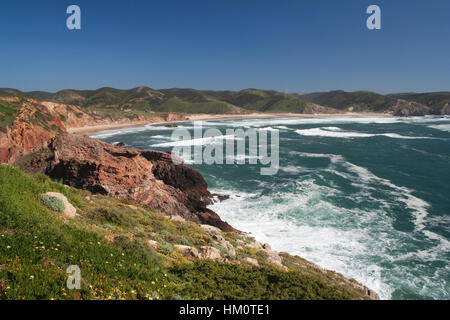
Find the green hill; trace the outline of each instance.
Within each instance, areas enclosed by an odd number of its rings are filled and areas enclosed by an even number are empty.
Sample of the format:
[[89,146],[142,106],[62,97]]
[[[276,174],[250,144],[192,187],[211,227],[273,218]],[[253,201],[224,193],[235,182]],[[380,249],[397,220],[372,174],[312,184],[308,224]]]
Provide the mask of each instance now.
[[[216,235],[191,222],[172,220],[161,214],[114,199],[65,186],[42,175],[28,175],[13,167],[0,164],[0,299],[225,299],[367,299],[366,290],[358,284],[330,271],[323,270],[303,259],[283,254],[283,263],[289,271],[271,265],[263,251],[250,246],[250,238],[233,233],[222,233],[223,238],[237,248],[235,258],[229,257],[228,263],[202,260],[182,255],[176,248],[176,244],[194,247],[205,245],[216,246],[224,256],[228,256],[227,249],[215,243]],[[41,195],[49,191],[63,194],[77,208],[78,218],[68,218],[60,212],[65,205],[44,199]],[[82,278],[80,291],[66,289],[66,270],[69,265],[79,265]],[[239,262],[251,257],[259,262],[260,268]]]
[[300,98],[317,104],[344,111],[367,112],[367,111],[374,112],[390,111],[396,102],[396,99],[391,97],[367,91],[346,92],[344,91],[331,91],[329,92],[323,92],[306,94],[300,95]]
[[22,92],[12,89],[0,89],[0,95],[19,95],[40,100],[51,101],[79,106],[89,112],[94,112],[99,115],[110,115],[115,112],[155,112],[177,112],[189,114],[201,113],[218,114],[239,114],[253,112],[282,112],[307,113],[327,111],[324,107],[317,106],[292,94],[285,94],[269,90],[246,89],[238,92],[228,91],[203,91],[191,89],[172,89],[156,90],[146,87],[139,87],[133,89],[123,90],[111,88],[103,88],[96,90],[64,90],[54,93],[37,91],[29,92]]
[[402,107],[402,103],[398,104],[399,99],[418,103],[429,107],[432,114],[450,114],[450,92],[422,93],[412,93],[383,95],[368,91],[346,92],[342,90],[304,94],[287,94],[271,90],[247,89],[239,91],[207,91],[177,88],[157,90],[146,87],[141,87],[125,90],[104,87],[97,90],[74,90],[68,89],[53,93],[38,91],[24,92],[14,89],[0,89],[0,95],[23,96],[40,100],[51,101],[79,106],[87,112],[103,117],[108,117],[115,119],[126,117],[133,118],[142,115],[160,114],[170,112],[189,114],[207,113],[212,114],[242,114],[254,112],[287,113],[332,113],[353,111],[358,112],[393,112],[395,108]]

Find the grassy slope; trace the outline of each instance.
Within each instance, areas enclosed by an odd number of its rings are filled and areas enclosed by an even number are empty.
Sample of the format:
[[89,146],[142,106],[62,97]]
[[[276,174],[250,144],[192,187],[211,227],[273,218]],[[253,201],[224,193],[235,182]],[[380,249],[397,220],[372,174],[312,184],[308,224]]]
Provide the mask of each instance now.
[[317,104],[341,110],[347,111],[349,107],[353,106],[355,111],[369,111],[378,112],[390,110],[397,100],[394,98],[367,91],[348,92],[342,91],[332,91],[328,92],[323,92],[300,95],[301,98]]
[[[164,115],[168,112],[176,112],[188,114],[202,113],[217,114],[229,113],[274,112],[312,113],[319,112],[348,111],[349,107],[353,107],[353,111],[360,112],[382,112],[391,110],[398,98],[418,102],[429,106],[434,110],[440,110],[445,104],[450,102],[450,92],[444,92],[417,94],[413,93],[401,94],[383,95],[367,91],[346,92],[341,90],[306,94],[286,94],[271,90],[246,89],[239,91],[205,91],[190,89],[172,89],[156,90],[146,87],[123,90],[105,87],[97,90],[63,90],[56,93],[51,93],[38,91],[30,92],[22,92],[12,89],[0,89],[0,95],[20,95],[36,99],[76,105],[93,114],[116,120],[123,118],[135,119],[140,116]],[[318,108],[317,104],[327,108]]]
[[86,110],[101,116],[117,119],[123,117],[134,118],[140,115],[148,115],[172,112],[177,112],[189,114],[202,113],[217,114],[259,112],[285,112],[310,113],[314,111],[314,105],[301,99],[297,95],[285,94],[270,90],[264,90],[248,89],[237,92],[229,91],[204,91],[189,89],[176,89],[156,90],[144,87],[125,90],[110,88],[103,88],[96,90],[63,90],[56,93],[50,93],[37,91],[24,93],[18,93],[9,89],[0,89],[0,94],[19,94],[35,99],[52,101],[80,106]]
[[[184,257],[174,249],[174,243],[192,246],[208,245],[218,247],[225,257],[228,251],[213,241],[212,235],[193,223],[172,221],[163,215],[110,198],[67,187],[42,175],[32,176],[10,166],[0,165],[0,299],[166,299],[176,297],[191,299],[357,299],[363,298],[363,293],[342,281],[342,277],[330,271],[321,271],[308,262],[298,257],[286,256],[285,260],[291,271],[287,272],[269,265],[263,251],[245,246],[237,250],[237,258],[229,257],[229,263],[193,260]],[[59,213],[51,211],[40,202],[38,195],[49,191],[62,192],[77,207],[80,218],[66,219]],[[65,288],[66,275],[65,271],[68,265],[79,265],[83,277],[81,290],[69,290]],[[231,264],[245,257],[255,257],[262,267],[258,268],[242,264]],[[250,239],[231,233],[222,235],[233,244]],[[149,238],[159,243],[157,251],[146,244]]]
[[267,112],[284,112],[305,113],[309,113],[313,112],[313,105],[291,94],[286,94],[271,90],[246,89],[238,92],[224,91],[219,92],[209,91],[205,93],[216,98],[250,111]]
[[16,117],[18,110],[18,105],[15,103],[3,100],[0,100],[0,131],[5,131],[6,127],[11,127],[12,124]]

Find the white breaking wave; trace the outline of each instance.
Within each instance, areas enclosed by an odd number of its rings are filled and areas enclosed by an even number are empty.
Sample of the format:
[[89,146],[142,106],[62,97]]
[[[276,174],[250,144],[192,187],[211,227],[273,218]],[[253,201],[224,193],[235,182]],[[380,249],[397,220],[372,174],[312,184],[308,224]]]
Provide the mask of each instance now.
[[191,146],[201,146],[209,144],[221,143],[225,140],[238,140],[235,135],[219,135],[221,136],[208,137],[186,140],[182,140],[167,142],[165,143],[153,144],[152,147],[168,147]]
[[[235,191],[213,190],[214,193],[232,193],[231,199],[226,201],[214,204],[211,209],[215,211],[223,218],[239,229],[253,232],[252,236],[260,241],[270,243],[275,250],[288,252],[299,255],[324,267],[354,278],[378,292],[382,298],[389,299],[393,290],[381,280],[381,274],[375,275],[367,273],[368,267],[377,268],[374,264],[368,265],[366,260],[354,260],[354,256],[363,256],[370,252],[375,252],[383,249],[384,244],[393,239],[367,239],[375,236],[372,229],[370,233],[366,228],[375,222],[384,226],[379,229],[391,228],[392,221],[387,218],[380,221],[377,212],[368,212],[360,213],[338,208],[324,199],[323,195],[328,195],[338,192],[333,189],[315,184],[312,180],[298,182],[296,193],[288,193],[275,195],[248,195]],[[364,221],[355,225],[354,220],[356,216]],[[239,193],[240,197],[232,196]]]
[[383,133],[379,134],[344,131],[342,129],[335,127],[324,127],[320,128],[303,129],[295,130],[295,132],[303,136],[318,136],[322,137],[345,138],[366,138],[378,136],[384,136],[392,138],[401,139],[433,139],[430,137],[420,137],[404,136],[394,133]]
[[414,117],[373,116],[313,116],[309,117],[305,116],[300,117],[276,118],[252,119],[248,119],[215,121],[205,121],[204,125],[217,126],[244,127],[254,127],[284,125],[320,124],[350,124],[354,123],[361,124],[384,124],[409,123],[413,124],[418,123],[424,123],[446,121],[450,121],[450,116],[436,116]]
[[433,125],[427,126],[430,128],[431,128],[443,131],[450,132],[450,124],[441,124],[437,125]]
[[293,130],[291,129],[286,126],[276,126],[275,128],[282,130]]
[[[357,185],[359,180],[365,184],[365,188],[369,183],[373,182],[381,184],[393,190],[395,193],[397,199],[405,204],[413,213],[415,217],[415,222],[416,230],[419,231],[423,230],[425,226],[425,219],[428,214],[429,204],[423,200],[413,195],[414,191],[404,187],[397,186],[387,179],[378,177],[365,168],[346,161],[341,155],[325,154],[316,154],[297,152],[291,152],[303,157],[322,157],[329,158],[332,164],[340,164],[346,167],[351,172],[357,175],[358,180],[355,181]],[[343,172],[339,172],[340,175],[350,180],[354,180],[353,177]]]
[[[285,190],[266,194],[246,194],[236,190],[216,189],[214,193],[231,195],[230,200],[213,204],[211,208],[238,229],[250,231],[257,240],[270,243],[275,250],[297,254],[322,266],[353,278],[378,292],[382,299],[390,299],[395,289],[399,287],[407,288],[428,297],[448,297],[447,282],[438,280],[448,275],[449,269],[438,269],[435,274],[421,275],[419,282],[414,269],[404,267],[405,259],[427,261],[442,260],[442,256],[450,250],[449,241],[426,228],[429,204],[413,194],[414,190],[396,185],[389,180],[377,176],[365,168],[349,162],[341,155],[293,152],[289,154],[311,158],[327,158],[331,161],[329,166],[299,180],[289,182]],[[395,208],[403,205],[412,214],[415,232],[406,233],[395,228],[395,217],[388,213]],[[328,185],[317,184],[319,180],[329,181],[330,174],[342,177],[361,191],[351,194],[332,183]],[[345,199],[357,205],[348,207],[334,204],[334,198]],[[287,172],[302,171],[302,167],[288,166],[280,169]],[[433,240],[423,248],[415,243],[425,238]],[[381,267],[385,263],[389,264],[389,268]],[[398,252],[410,252],[403,255]],[[328,174],[328,179],[321,174]],[[375,196],[381,192],[383,196]]]
[[159,135],[155,135],[150,137],[152,139],[162,139],[169,140],[172,138],[169,136]]
[[87,135],[93,138],[98,139],[102,139],[113,136],[123,134],[128,134],[149,131],[170,131],[181,128],[187,129],[194,128],[192,127],[179,125],[176,127],[167,127],[165,126],[148,124],[144,126],[124,128],[119,129],[107,130],[93,133]]
[[[286,125],[317,124],[349,124],[353,123],[368,124],[375,123],[373,124],[418,123],[425,123],[433,122],[450,121],[450,116],[438,116],[412,117],[408,118],[387,116],[347,116],[325,117],[315,116],[313,117],[300,117],[278,118],[252,119],[226,120],[206,121],[202,121],[204,127],[215,127],[219,126],[238,127],[250,128],[254,127],[271,126],[278,126],[277,129],[290,130]],[[165,130],[170,131],[179,128],[193,129],[193,127],[179,125],[176,127],[170,127],[152,124],[149,124],[141,127],[137,127],[108,130],[95,133],[88,135],[93,138],[102,139],[116,135],[155,130]],[[449,125],[445,123],[441,129],[438,125],[429,127],[438,127],[434,129],[449,131],[444,129]]]

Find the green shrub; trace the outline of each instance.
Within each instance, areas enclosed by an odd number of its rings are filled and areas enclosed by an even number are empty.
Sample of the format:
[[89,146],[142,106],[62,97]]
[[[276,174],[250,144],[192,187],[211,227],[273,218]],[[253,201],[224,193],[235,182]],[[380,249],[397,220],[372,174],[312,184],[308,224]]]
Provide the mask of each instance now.
[[63,202],[58,198],[53,196],[45,195],[47,194],[43,194],[39,195],[39,198],[45,206],[54,211],[61,212],[62,212],[65,210],[65,206]]
[[303,275],[298,272],[287,272],[271,267],[263,267],[259,268],[227,264],[210,261],[195,261],[194,263],[186,264],[179,264],[172,267],[169,271],[178,277],[177,281],[188,284],[181,287],[179,293],[183,298],[192,299],[254,299],[285,300],[292,299],[297,300],[304,299],[308,300],[313,299],[348,299],[349,297],[326,283],[321,281],[315,281],[308,277]]
[[189,246],[193,247],[194,246],[193,242],[188,239],[187,239],[184,237],[180,237],[180,243],[183,245]]
[[160,237],[156,237],[155,239],[158,243],[158,250],[162,252],[163,254],[167,255],[171,254],[174,250],[173,246],[171,244]]
[[137,224],[137,223],[131,213],[131,212],[118,207],[101,207],[103,208],[98,208],[90,215],[94,217],[93,218],[101,220],[103,219],[110,222],[123,226],[128,226],[126,227],[132,226]]
[[125,252],[130,253],[136,257],[136,258],[146,260],[150,265],[155,266],[161,266],[163,262],[162,258],[158,254],[155,250],[146,244],[139,240],[132,239],[125,235],[121,235],[114,238],[114,243],[125,251]]

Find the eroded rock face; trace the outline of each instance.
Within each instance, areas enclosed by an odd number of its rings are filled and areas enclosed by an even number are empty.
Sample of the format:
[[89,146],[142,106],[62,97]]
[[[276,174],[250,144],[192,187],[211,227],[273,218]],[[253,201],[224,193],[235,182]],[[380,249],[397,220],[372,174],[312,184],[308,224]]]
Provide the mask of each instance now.
[[394,115],[397,116],[407,117],[412,116],[423,116],[429,114],[430,114],[431,110],[430,108],[422,104],[416,102],[399,99],[394,107]]
[[166,117],[165,120],[165,121],[169,122],[176,121],[185,121],[186,119],[186,117],[184,115],[176,113],[173,113],[169,112]]
[[1,100],[14,103],[20,102],[20,107],[16,118],[12,126],[4,132],[0,132],[0,162],[13,163],[19,159],[22,155],[25,155],[40,147],[45,146],[48,140],[56,135],[66,131],[68,126],[83,126],[91,123],[95,123],[96,120],[76,107],[57,103],[39,101],[32,99],[27,99],[16,97],[2,97]]
[[195,169],[187,167],[182,164],[174,165],[170,154],[156,151],[143,151],[115,146],[84,136],[62,135],[50,140],[47,147],[41,149],[16,164],[23,168],[44,173],[54,179],[61,180],[68,185],[93,192],[131,201],[171,216],[180,216],[187,220],[215,226],[225,231],[235,230],[220,218],[216,213],[206,208],[211,202],[211,195],[207,189],[207,185],[200,173]]
[[444,115],[450,115],[450,103],[446,103],[442,109],[441,110],[441,114]]

